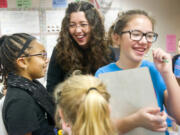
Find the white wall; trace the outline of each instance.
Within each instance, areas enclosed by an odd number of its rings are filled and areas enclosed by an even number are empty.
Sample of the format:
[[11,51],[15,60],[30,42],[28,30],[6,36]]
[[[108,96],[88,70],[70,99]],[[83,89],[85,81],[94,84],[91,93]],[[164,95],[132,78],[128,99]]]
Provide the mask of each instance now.
[[[164,49],[165,51],[166,47],[166,35],[169,34],[175,34],[177,38],[176,41],[176,44],[179,38],[180,40],[180,0],[111,0],[113,1],[110,9],[106,12],[105,17],[105,26],[107,31],[109,27],[113,22],[114,22],[118,12],[130,9],[142,9],[146,11],[152,15],[155,18],[156,22],[155,30],[159,35],[157,42],[155,42],[153,46],[156,47],[160,47]],[[45,9],[43,10],[52,9],[53,11],[52,4],[52,0],[32,0],[32,8],[36,9],[41,8]],[[8,8],[11,9],[16,9],[16,0],[8,0]],[[68,2],[74,1],[76,0],[68,0]],[[65,8],[60,9],[65,11]],[[42,21],[40,21],[41,25]],[[61,24],[61,22],[58,23]],[[108,0],[103,0],[106,1]]]
[[[155,30],[159,35],[157,42],[153,44],[156,48],[158,46],[164,49],[166,49],[166,34],[174,34],[178,37],[176,43],[180,37],[180,0],[112,0],[113,2],[112,1],[111,9],[109,9],[105,15],[105,26],[107,31],[109,27],[112,23],[113,23],[119,11],[131,9],[142,9],[146,11],[152,15],[156,20],[156,25]],[[43,8],[47,7],[52,9],[52,0],[32,0],[32,7],[35,8],[39,8],[39,7]],[[8,0],[8,7],[11,8],[15,8],[16,6],[16,0]],[[74,0],[66,0],[69,2],[76,1]],[[108,0],[103,0],[106,1]]]

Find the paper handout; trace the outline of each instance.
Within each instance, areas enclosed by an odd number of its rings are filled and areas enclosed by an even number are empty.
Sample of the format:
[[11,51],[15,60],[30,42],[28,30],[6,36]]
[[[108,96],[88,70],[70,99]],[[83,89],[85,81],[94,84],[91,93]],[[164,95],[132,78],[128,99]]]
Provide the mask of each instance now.
[[[114,118],[119,118],[130,115],[138,110],[143,107],[155,106],[159,106],[157,104],[156,96],[149,71],[149,69],[145,67],[141,68],[131,69],[119,71],[106,73],[102,74],[99,75],[99,78],[106,84],[108,92],[111,94],[110,104],[111,106],[111,116]],[[126,135],[163,135],[166,133],[159,132],[155,132],[148,130],[144,128],[137,128],[125,134]]]

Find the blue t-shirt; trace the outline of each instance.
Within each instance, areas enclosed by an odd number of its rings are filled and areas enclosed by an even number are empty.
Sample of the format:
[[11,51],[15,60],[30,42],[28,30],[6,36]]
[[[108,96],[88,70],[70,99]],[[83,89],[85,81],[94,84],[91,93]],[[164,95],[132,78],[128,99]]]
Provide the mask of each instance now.
[[174,66],[174,73],[177,78],[180,78],[180,55],[176,60]]
[[[143,60],[140,66],[141,67],[148,67],[148,68],[150,72],[151,77],[153,84],[154,89],[156,94],[158,105],[160,107],[161,111],[165,108],[163,107],[164,101],[164,91],[166,90],[166,86],[164,81],[161,75],[153,63],[145,60]],[[119,68],[116,64],[117,63],[111,63],[107,65],[100,68],[96,71],[95,76],[98,77],[99,75],[100,74],[110,72],[120,71],[124,69]],[[166,135],[168,134],[166,131]],[[168,124],[170,124],[169,121]]]
[[[161,112],[163,110],[164,96],[164,91],[166,90],[166,86],[164,81],[158,70],[156,69],[155,65],[151,62],[144,60],[143,60],[141,65],[139,66],[142,67],[148,67],[148,68],[150,72],[151,77],[155,91],[157,97],[157,101],[159,106],[161,108]],[[119,68],[115,63],[111,63],[107,65],[100,68],[96,71],[95,76],[98,77],[99,75],[100,74],[109,72],[113,72],[122,70],[124,69]]]

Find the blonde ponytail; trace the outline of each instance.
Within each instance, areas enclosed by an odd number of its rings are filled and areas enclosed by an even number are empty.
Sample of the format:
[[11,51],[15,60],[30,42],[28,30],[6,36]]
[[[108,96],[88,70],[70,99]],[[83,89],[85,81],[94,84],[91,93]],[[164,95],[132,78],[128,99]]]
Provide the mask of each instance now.
[[110,118],[110,113],[108,103],[105,99],[98,91],[99,90],[91,90],[87,95],[85,98],[84,102],[81,104],[78,112],[78,116],[74,125],[73,131],[75,134],[73,135],[112,135],[112,128]]
[[98,79],[90,75],[76,75],[71,77],[61,84],[56,87],[55,93],[55,97],[58,107],[60,107],[62,111],[64,119],[66,119],[64,121],[71,125],[72,133],[74,135],[113,135],[113,131],[112,124],[110,119],[109,100],[110,96],[106,89],[105,85]]

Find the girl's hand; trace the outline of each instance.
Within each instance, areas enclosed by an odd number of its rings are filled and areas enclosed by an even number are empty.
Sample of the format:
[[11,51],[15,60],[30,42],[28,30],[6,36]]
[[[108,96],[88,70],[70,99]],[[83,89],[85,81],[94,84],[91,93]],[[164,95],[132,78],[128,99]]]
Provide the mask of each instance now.
[[161,74],[164,75],[169,74],[167,73],[172,73],[172,62],[171,55],[167,53],[160,48],[158,48],[152,51],[153,59],[154,62],[156,67]]
[[119,134],[123,134],[127,133],[132,130],[136,128],[141,127],[154,131],[159,132],[163,132],[167,129],[167,125],[166,120],[167,116],[166,113],[162,112],[160,112],[160,108],[158,107],[145,107],[140,109],[136,112],[130,115],[126,116],[122,118],[117,119],[113,119],[113,123],[116,130],[117,128],[117,130]]
[[136,117],[137,121],[139,127],[144,127],[144,128],[152,130],[152,131],[163,132],[167,129],[167,125],[166,121],[167,115],[165,112],[160,112],[160,108],[154,107],[146,107],[141,109],[136,113]]

